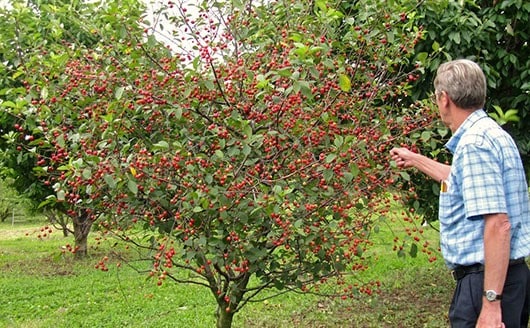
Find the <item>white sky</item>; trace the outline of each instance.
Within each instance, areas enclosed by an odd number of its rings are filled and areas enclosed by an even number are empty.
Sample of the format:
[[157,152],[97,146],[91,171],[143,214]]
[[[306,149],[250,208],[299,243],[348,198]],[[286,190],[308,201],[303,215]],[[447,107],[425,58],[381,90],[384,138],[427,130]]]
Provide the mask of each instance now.
[[[150,28],[151,28],[156,38],[168,46],[173,50],[178,52],[187,51],[193,53],[197,51],[192,49],[193,45],[196,45],[196,42],[191,43],[181,39],[178,39],[178,35],[186,36],[190,33],[184,30],[185,27],[178,28],[173,24],[163,15],[154,16],[154,12],[159,9],[165,4],[167,4],[168,0],[159,1],[153,0],[144,0],[147,6],[147,19],[151,24]],[[191,21],[198,18],[199,12],[197,5],[203,1],[197,0],[173,0],[174,6],[175,7],[166,9],[167,14],[179,17],[181,17],[182,13],[181,8],[185,8],[186,14]],[[178,47],[184,47],[184,49],[179,50]],[[177,37],[173,34],[180,31],[180,33],[176,33]]]

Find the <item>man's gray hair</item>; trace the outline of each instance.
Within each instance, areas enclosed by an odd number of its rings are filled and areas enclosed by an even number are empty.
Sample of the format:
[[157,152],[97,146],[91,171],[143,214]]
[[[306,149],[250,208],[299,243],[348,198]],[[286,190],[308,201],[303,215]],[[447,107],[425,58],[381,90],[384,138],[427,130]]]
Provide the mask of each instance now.
[[478,64],[470,60],[464,59],[459,59],[441,64],[438,69],[434,84],[435,92],[439,94],[443,91],[445,91],[454,104],[460,108],[474,110],[483,108],[485,103],[487,89],[486,82],[486,78],[482,70]]

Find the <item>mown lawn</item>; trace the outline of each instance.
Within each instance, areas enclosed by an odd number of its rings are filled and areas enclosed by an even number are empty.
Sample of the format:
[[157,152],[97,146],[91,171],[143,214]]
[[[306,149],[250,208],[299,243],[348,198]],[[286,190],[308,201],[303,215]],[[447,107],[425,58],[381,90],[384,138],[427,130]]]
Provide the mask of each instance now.
[[[111,248],[105,243],[97,247],[97,233],[92,233],[91,257],[82,261],[73,261],[71,254],[62,254],[61,247],[72,242],[70,237],[65,238],[57,231],[42,240],[36,239],[41,222],[0,223],[0,327],[207,327],[215,327],[215,306],[213,298],[205,288],[187,285],[179,285],[169,282],[159,286],[144,273],[139,273],[125,265],[117,266],[118,260],[110,257],[107,272],[95,269],[95,265]],[[380,292],[371,296],[362,296],[356,299],[343,300],[289,293],[261,302],[248,304],[235,318],[234,327],[288,328],[293,327],[448,327],[446,314],[454,284],[441,260],[430,263],[421,252],[417,258],[398,257],[388,248],[390,232],[383,231],[373,236],[374,246],[370,256],[370,269],[359,278],[365,280],[379,280],[381,284]],[[427,228],[426,235],[434,243],[438,233]]]

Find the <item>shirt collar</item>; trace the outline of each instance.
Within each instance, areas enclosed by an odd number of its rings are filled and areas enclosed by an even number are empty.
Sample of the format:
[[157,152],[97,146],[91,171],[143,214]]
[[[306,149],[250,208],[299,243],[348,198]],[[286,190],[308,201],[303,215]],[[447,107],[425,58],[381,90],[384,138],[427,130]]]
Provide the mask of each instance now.
[[455,132],[449,140],[445,145],[446,148],[453,153],[455,150],[461,138],[470,127],[474,125],[477,121],[488,116],[483,109],[479,109],[474,111],[469,115]]

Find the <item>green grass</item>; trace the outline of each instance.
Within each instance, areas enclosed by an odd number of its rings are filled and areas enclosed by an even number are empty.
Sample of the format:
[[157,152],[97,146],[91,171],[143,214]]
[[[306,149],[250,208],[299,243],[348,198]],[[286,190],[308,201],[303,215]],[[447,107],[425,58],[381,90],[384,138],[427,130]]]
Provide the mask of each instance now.
[[197,287],[167,284],[159,287],[151,280],[146,280],[146,275],[137,272],[125,266],[120,267],[109,265],[109,272],[94,269],[95,264],[103,257],[103,251],[91,249],[93,255],[82,261],[73,261],[71,254],[63,255],[60,248],[71,239],[66,240],[57,233],[43,240],[38,240],[34,235],[25,236],[25,232],[32,232],[39,227],[25,226],[21,228],[22,236],[17,236],[15,228],[2,226],[0,254],[0,327],[174,327],[175,318],[178,317],[178,323],[184,327],[201,327],[213,326],[215,305],[207,301],[210,296],[207,291]]
[[[74,262],[71,255],[62,255],[61,246],[72,242],[70,237],[64,238],[58,231],[43,240],[36,239],[40,222],[0,223],[0,327],[211,327],[215,326],[215,306],[213,298],[205,288],[188,285],[179,285],[168,282],[161,286],[126,266],[117,267],[115,259],[110,258],[107,273],[93,268],[105,253],[108,246],[91,247],[89,259]],[[375,244],[368,256],[371,260],[370,269],[362,274],[362,280],[379,280],[382,284],[380,294],[344,300],[289,293],[258,303],[250,303],[235,316],[234,327],[286,327],[447,327],[446,314],[454,284],[440,260],[430,264],[421,252],[417,258],[398,257],[387,247],[392,238],[390,231],[383,231],[372,238]],[[426,233],[430,239],[436,238],[437,232],[427,229]],[[96,245],[94,238],[98,233],[92,233],[91,245]]]

